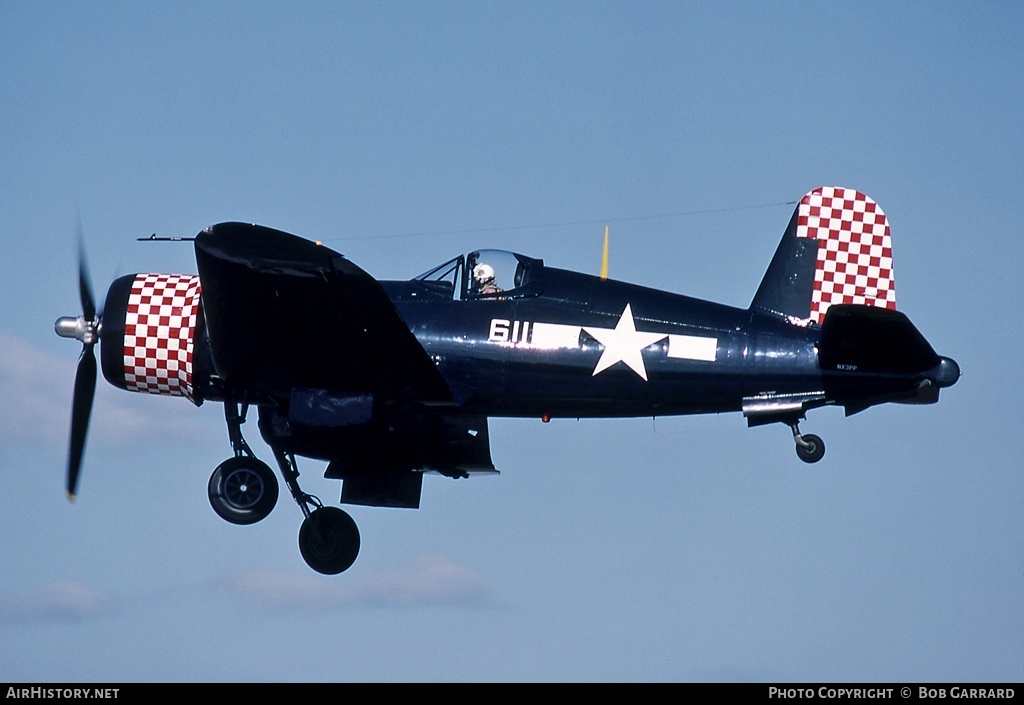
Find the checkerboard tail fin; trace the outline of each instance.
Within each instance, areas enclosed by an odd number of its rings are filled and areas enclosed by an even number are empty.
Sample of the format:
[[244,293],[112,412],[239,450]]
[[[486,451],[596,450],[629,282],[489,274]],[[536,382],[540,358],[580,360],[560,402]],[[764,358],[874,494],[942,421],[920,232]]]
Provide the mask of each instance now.
[[829,307],[836,304],[858,304],[894,310],[896,306],[890,228],[885,214],[873,200],[856,190],[837,187],[820,187],[806,194],[800,201],[751,304],[751,309],[783,318],[795,326],[821,325]]

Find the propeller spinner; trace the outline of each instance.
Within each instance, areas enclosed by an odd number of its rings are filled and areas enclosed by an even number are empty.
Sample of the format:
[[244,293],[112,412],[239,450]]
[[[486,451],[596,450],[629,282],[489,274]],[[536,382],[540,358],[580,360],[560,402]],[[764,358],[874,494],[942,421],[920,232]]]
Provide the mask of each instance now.
[[56,333],[62,337],[73,338],[83,343],[83,347],[76,373],[73,396],[66,490],[69,500],[74,500],[96,385],[97,367],[94,346],[100,340],[102,325],[102,314],[96,308],[83,253],[79,253],[79,287],[83,315],[76,317],[61,317],[54,324]]

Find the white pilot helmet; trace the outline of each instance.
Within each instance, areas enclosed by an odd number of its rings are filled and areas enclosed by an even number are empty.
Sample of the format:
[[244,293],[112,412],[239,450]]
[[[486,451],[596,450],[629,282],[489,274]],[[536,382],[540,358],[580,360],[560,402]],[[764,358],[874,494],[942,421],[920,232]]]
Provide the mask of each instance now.
[[475,280],[480,283],[484,283],[494,279],[495,273],[493,267],[485,263],[480,263],[474,268],[473,275]]

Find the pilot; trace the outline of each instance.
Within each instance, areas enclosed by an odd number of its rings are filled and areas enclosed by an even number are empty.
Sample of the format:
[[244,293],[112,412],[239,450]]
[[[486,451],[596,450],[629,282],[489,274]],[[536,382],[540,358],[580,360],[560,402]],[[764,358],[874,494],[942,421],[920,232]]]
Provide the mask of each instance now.
[[495,273],[493,267],[485,263],[480,263],[474,268],[473,273],[474,281],[477,293],[483,295],[491,295],[501,293],[502,289],[497,284],[495,278]]

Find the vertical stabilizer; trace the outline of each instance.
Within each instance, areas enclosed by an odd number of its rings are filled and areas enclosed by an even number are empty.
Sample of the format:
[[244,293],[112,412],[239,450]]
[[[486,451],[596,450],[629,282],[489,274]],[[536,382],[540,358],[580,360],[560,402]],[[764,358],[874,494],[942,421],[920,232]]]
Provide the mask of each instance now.
[[874,201],[856,190],[836,187],[821,187],[810,192],[801,199],[771,263],[751,304],[751,308],[783,317],[795,325],[821,324],[828,308],[834,304],[859,304],[891,309],[896,308],[890,230],[886,216]]

